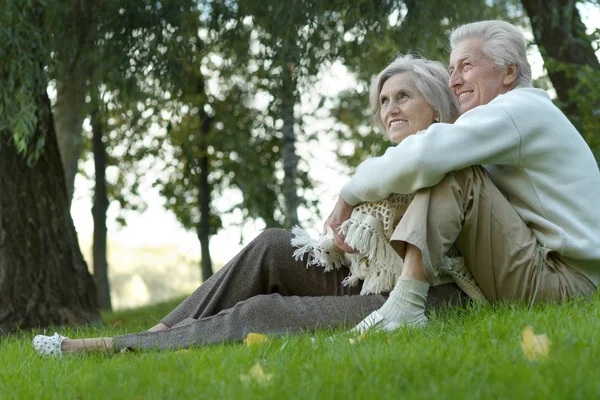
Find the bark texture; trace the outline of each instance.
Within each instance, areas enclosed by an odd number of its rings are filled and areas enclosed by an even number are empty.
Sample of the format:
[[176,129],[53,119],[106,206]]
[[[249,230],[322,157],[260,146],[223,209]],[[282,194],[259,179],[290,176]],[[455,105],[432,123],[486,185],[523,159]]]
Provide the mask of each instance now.
[[91,120],[93,139],[92,137],[95,171],[95,184],[92,211],[94,225],[93,244],[93,262],[94,280],[96,284],[98,304],[101,309],[107,311],[112,310],[110,291],[110,286],[108,278],[107,245],[107,233],[106,216],[109,203],[105,175],[107,163],[107,157],[105,144],[103,140],[104,132],[103,126],[97,111],[92,116]]
[[56,133],[62,162],[64,171],[67,195],[70,206],[74,192],[74,183],[78,168],[78,162],[81,156],[83,149],[82,125],[87,112],[86,107],[85,98],[87,90],[84,79],[79,71],[73,71],[69,76],[69,80],[57,82],[57,101],[55,107],[55,111]]
[[18,328],[23,329],[68,324],[82,324],[100,319],[96,304],[96,293],[94,283],[80,250],[67,199],[64,176],[55,134],[49,100],[44,90],[38,98],[38,118],[36,136],[45,135],[45,149],[41,157],[33,166],[29,166],[22,155],[18,154],[11,138],[11,132],[0,131],[0,329],[3,333],[12,332]]
[[[572,122],[576,124],[583,118],[570,96],[570,91],[580,86],[576,74],[572,73],[571,68],[575,69],[579,66],[588,65],[594,68],[600,68],[600,64],[596,55],[590,39],[585,32],[586,28],[581,19],[574,0],[521,0],[530,20],[536,44],[540,47],[550,79],[556,91],[558,98],[563,105],[563,109]],[[550,61],[556,61],[573,65],[566,69]]]
[[199,197],[200,219],[198,226],[197,233],[201,248],[201,260],[202,278],[204,282],[213,275],[212,262],[209,245],[210,244],[211,222],[210,201],[211,203],[211,187],[209,183],[209,169],[208,136],[210,132],[212,119],[204,112],[201,112],[201,129],[200,136],[201,136],[199,165]]
[[295,150],[296,137],[294,129],[295,121],[294,115],[295,97],[294,63],[287,63],[283,69],[282,102],[282,115],[283,125],[282,129],[283,139],[282,153],[283,157],[284,175],[284,182],[283,189],[286,205],[286,226],[291,227],[299,224],[297,210],[299,201],[297,191],[297,158]]

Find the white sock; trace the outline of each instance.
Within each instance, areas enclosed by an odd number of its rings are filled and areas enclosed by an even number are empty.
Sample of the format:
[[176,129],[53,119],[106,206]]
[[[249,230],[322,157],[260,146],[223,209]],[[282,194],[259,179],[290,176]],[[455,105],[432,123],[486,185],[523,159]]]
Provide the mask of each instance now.
[[378,311],[385,320],[385,329],[389,330],[397,328],[404,325],[414,325],[419,326],[424,325],[427,321],[425,314],[425,304],[428,291],[430,284],[416,279],[405,277],[398,278],[398,280],[388,299]]

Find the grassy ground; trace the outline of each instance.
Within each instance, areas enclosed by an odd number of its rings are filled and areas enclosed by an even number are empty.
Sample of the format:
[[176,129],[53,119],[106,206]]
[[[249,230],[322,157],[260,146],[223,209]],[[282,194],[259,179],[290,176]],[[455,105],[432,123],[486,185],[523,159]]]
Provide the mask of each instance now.
[[[311,335],[277,338],[250,347],[240,343],[171,352],[132,353],[108,357],[100,355],[70,356],[60,359],[42,359],[35,354],[30,344],[33,333],[2,339],[0,355],[0,399],[137,399],[324,398],[352,399],[356,398],[451,399],[494,398],[559,399],[600,399],[599,361],[600,357],[600,294],[590,302],[580,301],[558,306],[539,306],[530,310],[524,306],[471,307],[463,311],[444,311],[432,316],[428,326],[421,330],[400,330],[392,334],[375,333],[352,345],[344,336],[330,341],[324,340],[332,333],[322,332],[313,343]],[[151,326],[177,303],[172,302],[148,308],[105,315],[106,325],[79,331],[66,331],[70,337],[108,336]],[[520,346],[521,332],[528,325],[532,325],[537,333],[546,333],[552,342],[549,356],[545,361],[532,362],[525,357]],[[249,373],[258,362],[265,376]]]

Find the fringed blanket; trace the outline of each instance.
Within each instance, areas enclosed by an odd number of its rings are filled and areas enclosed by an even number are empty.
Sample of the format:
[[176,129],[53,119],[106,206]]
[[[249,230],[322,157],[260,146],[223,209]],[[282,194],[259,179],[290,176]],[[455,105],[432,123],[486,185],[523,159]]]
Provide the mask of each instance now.
[[[393,194],[386,199],[371,203],[362,203],[354,208],[351,218],[342,224],[339,231],[345,235],[347,244],[358,251],[358,254],[347,254],[337,248],[333,240],[333,233],[331,229],[324,235],[314,240],[304,230],[297,226],[292,229],[294,236],[290,242],[296,249],[293,255],[296,260],[302,259],[308,253],[307,266],[322,266],[325,272],[345,266],[349,266],[350,272],[343,285],[356,286],[360,280],[364,281],[360,295],[375,294],[392,290],[401,274],[403,261],[390,244],[390,240],[395,229],[413,199],[414,195]],[[456,250],[454,249],[446,254],[437,273],[449,279],[441,279],[441,283],[454,281],[467,295],[476,300],[486,300],[484,296]]]

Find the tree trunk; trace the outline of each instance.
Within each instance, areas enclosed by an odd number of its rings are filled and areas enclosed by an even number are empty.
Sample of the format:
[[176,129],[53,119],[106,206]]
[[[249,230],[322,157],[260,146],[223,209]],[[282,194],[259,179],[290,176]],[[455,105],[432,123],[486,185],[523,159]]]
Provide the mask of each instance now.
[[69,75],[67,80],[57,82],[57,101],[55,105],[55,111],[56,133],[65,176],[68,202],[70,206],[74,192],[74,183],[78,168],[78,164],[83,148],[82,124],[86,115],[86,105],[85,101],[86,89],[84,77],[80,76],[82,74],[75,71]]
[[546,68],[550,79],[556,91],[558,98],[563,105],[563,110],[572,122],[581,129],[582,116],[570,95],[570,91],[580,86],[577,76],[554,62],[572,64],[575,71],[579,65],[588,65],[596,69],[600,68],[600,64],[596,55],[590,39],[585,32],[586,27],[582,22],[574,0],[522,0],[523,5],[529,17],[535,40],[544,58]]
[[210,253],[211,214],[210,210],[211,196],[211,187],[209,183],[209,160],[208,147],[210,131],[212,123],[212,118],[205,113],[201,106],[200,119],[200,139],[199,178],[199,203],[200,219],[197,232],[201,247],[201,260],[202,278],[204,282],[211,277],[213,273],[212,264]]
[[64,176],[55,134],[49,100],[44,89],[38,97],[38,118],[35,135],[46,135],[45,151],[33,166],[28,166],[23,156],[18,153],[11,139],[12,132],[0,131],[0,216],[0,331],[7,333],[19,328],[23,329],[75,323],[82,324],[99,319],[94,283],[80,250],[67,199]]
[[112,309],[108,276],[107,249],[107,234],[106,215],[109,204],[106,183],[105,174],[107,163],[107,158],[105,145],[103,141],[104,132],[104,128],[99,114],[99,110],[95,110],[91,117],[93,150],[95,169],[95,187],[93,201],[92,212],[94,224],[93,247],[93,264],[94,278],[97,290],[98,305],[102,310],[111,311]]
[[282,113],[283,125],[282,129],[283,139],[283,144],[282,148],[284,172],[284,179],[283,192],[286,204],[286,226],[289,227],[299,224],[297,210],[298,206],[297,183],[297,157],[295,151],[295,144],[296,138],[294,130],[295,120],[294,116],[295,94],[294,63],[286,63],[283,69],[282,100]]
[[78,168],[78,164],[83,148],[82,124],[87,113],[86,97],[89,79],[95,66],[89,59],[95,51],[94,43],[96,31],[98,27],[97,18],[101,1],[95,0],[83,2],[76,0],[66,0],[65,5],[69,10],[69,14],[63,23],[69,24],[69,28],[73,35],[73,47],[66,51],[59,50],[56,68],[57,82],[57,100],[54,108],[56,133],[64,170],[68,201],[70,207],[74,191],[74,183]]
[[[210,222],[211,218],[210,209],[211,186],[207,179],[210,172],[210,163],[208,151],[208,144],[210,140],[210,132],[214,118],[207,114],[204,110],[204,105],[200,104],[198,108],[200,111],[198,115],[200,119],[200,123],[199,152],[200,156],[198,160],[199,175],[198,184],[198,205],[200,213],[200,218],[196,232],[200,243],[202,275],[202,281],[204,282],[213,275],[212,265],[212,259],[210,255]],[[205,96],[205,86],[204,79],[200,79],[197,83],[196,91],[198,95]],[[194,154],[190,154],[187,159],[194,160]]]
[[211,277],[213,273],[211,256],[209,247],[210,241],[210,189],[208,181],[208,154],[205,154],[200,157],[200,176],[199,183],[200,199],[199,203],[200,213],[200,219],[197,233],[201,247],[201,268],[203,281],[205,281]]

